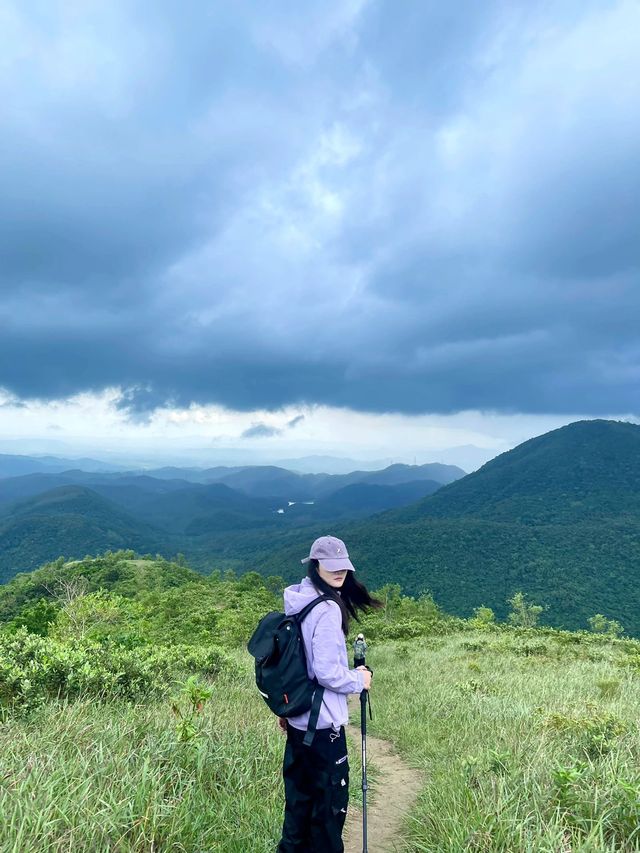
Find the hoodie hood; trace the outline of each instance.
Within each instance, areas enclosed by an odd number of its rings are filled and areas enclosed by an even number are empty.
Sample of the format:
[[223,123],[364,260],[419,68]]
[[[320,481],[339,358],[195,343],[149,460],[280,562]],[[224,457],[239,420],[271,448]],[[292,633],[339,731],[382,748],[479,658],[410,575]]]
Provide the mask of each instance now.
[[284,606],[286,615],[291,615],[299,612],[308,604],[317,598],[320,594],[313,584],[309,577],[305,577],[301,583],[289,586],[284,591]]

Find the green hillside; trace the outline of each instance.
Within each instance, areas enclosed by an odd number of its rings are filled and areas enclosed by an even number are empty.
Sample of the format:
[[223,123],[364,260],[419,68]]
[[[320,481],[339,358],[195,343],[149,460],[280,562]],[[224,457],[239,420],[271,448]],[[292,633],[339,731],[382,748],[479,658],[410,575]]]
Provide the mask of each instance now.
[[162,551],[164,535],[143,522],[136,520],[119,507],[88,489],[80,486],[63,486],[14,505],[0,520],[0,582],[6,581],[18,571],[25,571],[41,565],[56,556],[65,555],[78,557],[111,549],[132,548],[141,553]]
[[317,502],[317,508],[327,510],[327,517],[332,510],[337,517],[340,512],[349,513],[359,516],[363,516],[388,509],[394,506],[405,506],[427,495],[431,495],[441,488],[441,483],[429,480],[415,480],[417,481],[391,485],[385,485],[374,483],[353,483],[338,490],[327,497]]
[[214,566],[279,575],[291,581],[300,577],[300,560],[313,539],[330,531],[345,538],[359,570],[370,586],[398,583],[411,595],[428,589],[448,612],[467,617],[480,604],[492,607],[500,618],[507,612],[507,599],[520,589],[545,606],[544,623],[582,629],[597,611],[621,622],[629,633],[640,636],[640,426],[617,422],[584,420],[531,440],[487,463],[484,467],[413,504],[357,521],[353,517],[417,494],[428,482],[383,486],[366,483],[352,484],[312,505],[283,502],[284,513],[275,512],[279,502],[240,494],[221,484],[196,485],[160,492],[151,477],[145,488],[112,482],[98,486],[127,504],[126,510],[83,487],[63,487],[13,508],[11,515],[0,518],[0,578],[7,579],[17,571],[30,568],[61,555],[78,557],[108,549],[132,548],[139,553],[185,554],[193,566],[207,574]]
[[[355,482],[344,487],[345,479],[358,478],[372,472],[355,472],[347,477],[323,475],[305,475],[326,491],[317,499],[308,499],[308,491],[303,491],[303,499],[295,501],[276,497],[263,497],[236,490],[221,482],[207,484],[154,478],[146,475],[67,471],[61,474],[38,474],[0,479],[0,582],[20,571],[28,570],[62,554],[73,559],[111,549],[132,548],[141,553],[184,554],[200,569],[208,571],[214,558],[233,568],[241,565],[242,556],[260,551],[262,541],[283,544],[288,530],[309,527],[319,529],[343,519],[362,518],[385,509],[409,504],[441,487],[439,482],[421,479],[427,469],[452,477],[456,471],[439,472],[438,466],[393,466],[373,475],[400,481],[391,485]],[[244,484],[269,489],[281,472],[307,490],[306,480],[295,474],[277,469],[243,468]]]
[[624,422],[595,420],[577,422],[530,440],[488,462],[477,471],[441,489],[434,497],[387,517],[404,524],[422,518],[476,517],[521,524],[574,524],[579,521],[610,519],[625,516],[640,518],[640,426]]

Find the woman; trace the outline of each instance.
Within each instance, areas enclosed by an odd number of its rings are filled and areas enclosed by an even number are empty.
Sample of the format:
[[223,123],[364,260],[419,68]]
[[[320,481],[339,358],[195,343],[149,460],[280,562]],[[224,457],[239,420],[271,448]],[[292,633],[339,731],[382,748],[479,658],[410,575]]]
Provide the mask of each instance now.
[[328,594],[331,598],[316,605],[302,622],[301,628],[306,654],[308,675],[325,688],[313,743],[307,747],[303,742],[309,721],[309,712],[278,722],[287,736],[283,765],[285,795],[285,811],[282,836],[277,853],[342,853],[344,848],[341,836],[347,812],[349,772],[344,725],[348,722],[347,695],[371,688],[371,673],[364,667],[349,670],[346,643],[350,618],[357,618],[357,612],[382,606],[354,577],[354,569],[343,541],[332,536],[322,536],[312,544],[309,556],[301,562],[308,563],[307,577],[284,591],[285,614],[290,615],[299,612],[319,595]]

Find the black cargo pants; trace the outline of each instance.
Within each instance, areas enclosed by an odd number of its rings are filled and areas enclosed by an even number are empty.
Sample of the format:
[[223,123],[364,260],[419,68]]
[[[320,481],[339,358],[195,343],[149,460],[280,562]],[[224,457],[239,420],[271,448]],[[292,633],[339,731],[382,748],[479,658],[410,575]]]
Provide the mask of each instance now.
[[347,812],[348,800],[349,770],[344,726],[337,733],[332,729],[317,729],[311,747],[302,744],[305,733],[288,725],[283,765],[283,774],[285,793],[285,812],[281,842],[277,849],[279,853],[343,853],[342,832]]

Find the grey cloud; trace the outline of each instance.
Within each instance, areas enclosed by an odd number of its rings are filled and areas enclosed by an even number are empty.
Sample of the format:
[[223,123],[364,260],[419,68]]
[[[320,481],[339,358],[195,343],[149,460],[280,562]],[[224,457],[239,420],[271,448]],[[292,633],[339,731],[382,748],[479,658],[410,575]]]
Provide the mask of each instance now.
[[243,431],[240,438],[258,438],[278,436],[282,434],[282,430],[262,423],[256,423],[249,428]]
[[283,435],[288,429],[292,429],[297,425],[305,420],[305,416],[300,414],[291,419],[282,427],[277,427],[266,424],[262,422],[255,423],[241,433],[241,438],[255,438],[274,437]]
[[[637,344],[640,196],[639,58],[634,42],[640,15],[633,3],[571,2],[558,7],[518,4],[364,3],[336,3],[311,3],[303,14],[286,2],[265,6],[244,2],[218,8],[196,3],[178,14],[170,5],[116,3],[71,20],[64,5],[13,4],[4,49],[0,233],[0,385],[19,398],[54,399],[113,385],[123,388],[119,406],[130,418],[147,420],[158,406],[214,402],[245,411],[322,403],[370,411],[449,412],[472,408],[512,411],[608,414],[637,412],[640,351]],[[244,436],[274,435],[301,422],[301,414],[281,428],[255,423]],[[31,63],[29,75],[20,73],[25,55]]]

